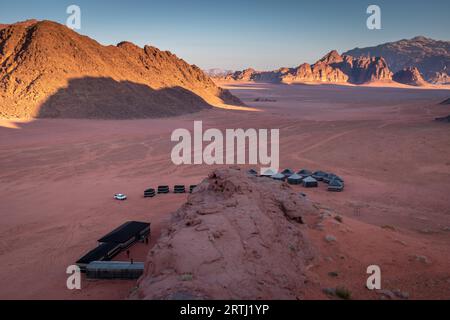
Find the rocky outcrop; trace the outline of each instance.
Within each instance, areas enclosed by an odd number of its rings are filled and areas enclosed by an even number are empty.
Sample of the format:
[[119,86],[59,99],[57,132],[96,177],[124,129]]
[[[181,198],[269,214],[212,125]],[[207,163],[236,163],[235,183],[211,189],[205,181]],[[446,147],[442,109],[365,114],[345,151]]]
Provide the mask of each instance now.
[[350,78],[350,82],[356,84],[361,84],[373,82],[387,82],[392,80],[393,73],[389,69],[385,60],[381,57],[371,57],[373,58],[366,57],[356,58],[345,56],[345,60],[341,68],[348,74]]
[[440,85],[445,85],[450,84],[450,75],[445,72],[436,72],[434,73],[428,73],[429,77],[428,78],[428,82]]
[[248,81],[255,81],[281,83],[291,84],[296,83],[346,83],[361,84],[373,82],[383,82],[392,80],[392,73],[389,69],[385,60],[381,57],[375,58],[364,57],[358,58],[354,58],[350,56],[341,56],[337,51],[333,50],[322,58],[312,65],[305,63],[295,68],[282,68],[275,71],[267,72],[259,72],[253,69],[249,69],[229,75],[225,80]]
[[443,117],[435,118],[435,121],[441,122],[450,123],[450,114],[449,116]]
[[138,290],[135,298],[152,299],[298,299],[303,297],[307,275],[307,267],[315,257],[315,251],[308,239],[308,229],[318,221],[318,210],[304,197],[293,191],[287,184],[266,178],[256,177],[235,169],[221,169],[215,171],[199,185],[193,194],[189,196],[187,203],[174,213],[170,227],[161,237],[149,254],[144,274],[138,283]]
[[225,77],[225,80],[232,80],[246,82],[279,82],[279,75],[284,73],[286,71],[283,68],[276,71],[270,71],[266,72],[262,71],[257,71],[253,68],[249,68],[242,71],[237,71]]
[[62,117],[91,118],[136,118],[169,116],[198,111],[216,104],[243,104],[227,91],[221,89],[195,65],[190,65],[170,52],[147,46],[141,48],[129,42],[123,42],[115,46],[103,46],[88,37],[79,34],[58,23],[47,21],[30,21],[4,26],[0,31],[0,118]]
[[450,103],[450,98],[449,98],[445,100],[440,103],[442,105],[449,105]]
[[396,73],[406,68],[412,67],[416,67],[420,73],[424,75],[424,79],[429,82],[439,84],[444,84],[450,82],[448,81],[450,66],[450,41],[441,41],[435,40],[421,36],[418,37],[387,43],[372,47],[362,48],[356,48],[343,54],[357,58],[362,56],[379,57],[386,59],[388,65],[391,70]]
[[423,78],[419,71],[416,67],[410,67],[399,71],[394,75],[393,80],[397,82],[409,85],[416,86],[422,86],[426,85],[426,81]]

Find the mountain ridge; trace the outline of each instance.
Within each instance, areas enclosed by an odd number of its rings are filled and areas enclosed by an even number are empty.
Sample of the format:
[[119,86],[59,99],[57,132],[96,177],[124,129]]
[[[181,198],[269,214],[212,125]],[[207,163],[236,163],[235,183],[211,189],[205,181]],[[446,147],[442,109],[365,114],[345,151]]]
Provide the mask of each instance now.
[[[55,94],[59,95],[58,101],[64,101],[68,103],[65,109],[59,106],[60,112],[52,113],[56,117],[62,117],[66,114],[72,114],[68,108],[76,108],[80,113],[78,117],[110,118],[110,114],[102,114],[88,108],[94,108],[103,103],[102,99],[106,96],[117,97],[111,101],[130,101],[131,105],[123,104],[122,118],[149,117],[163,117],[198,111],[212,106],[225,104],[244,105],[241,101],[226,90],[220,88],[195,65],[191,65],[168,51],[163,51],[148,45],[141,48],[130,42],[124,41],[115,46],[104,46],[93,39],[77,33],[63,25],[52,21],[31,20],[4,26],[0,30],[0,118],[32,118],[46,116],[39,113],[40,108]],[[95,78],[99,79],[97,86],[105,79],[111,79],[115,84],[108,87],[113,91],[102,94],[88,90],[88,86],[77,82],[77,88],[63,91],[76,79],[85,79],[90,85]],[[127,110],[140,110],[144,112],[142,116],[128,113]],[[81,106],[72,101],[84,102]],[[102,106],[102,110],[106,110],[106,106]],[[143,100],[136,99],[139,95]],[[79,96],[85,96],[80,101]],[[135,90],[140,91],[136,96]],[[98,90],[103,91],[100,85]]]
[[298,83],[342,83],[363,84],[373,82],[391,82],[393,74],[389,69],[385,61],[382,57],[375,57],[371,58],[367,57],[354,58],[350,56],[340,55],[336,50],[332,50],[312,65],[305,63],[293,68],[282,68],[272,71],[264,71],[260,72],[250,68],[232,74],[223,78],[226,80],[249,81],[255,81],[281,83],[289,84]]
[[410,39],[402,39],[397,41],[389,42],[370,47],[360,48],[355,48],[344,53],[345,55],[349,55],[354,57],[367,56],[381,56],[385,58],[390,69],[395,73],[407,68],[416,67],[420,73],[424,75],[424,79],[430,83],[439,84],[443,84],[450,83],[450,78],[449,74],[450,66],[450,41],[441,40],[437,40],[423,36],[417,36]]

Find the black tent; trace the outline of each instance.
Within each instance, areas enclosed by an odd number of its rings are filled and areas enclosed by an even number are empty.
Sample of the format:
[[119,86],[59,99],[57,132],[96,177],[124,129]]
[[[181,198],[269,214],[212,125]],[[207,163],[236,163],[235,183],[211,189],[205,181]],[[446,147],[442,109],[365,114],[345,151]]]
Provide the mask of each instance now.
[[318,181],[312,177],[310,176],[303,178],[303,186],[307,188],[319,187],[318,186]]
[[81,271],[85,271],[88,264],[94,261],[107,261],[115,257],[122,250],[120,243],[102,243],[79,259],[76,263],[77,266],[80,267]]
[[186,192],[185,187],[184,185],[175,185],[174,188],[174,193],[184,193]]
[[155,189],[151,188],[150,188],[144,191],[144,197],[153,197],[157,194],[156,193]]
[[248,172],[248,174],[256,176],[258,175],[258,172],[254,169],[250,169]]
[[170,192],[169,186],[165,185],[161,185],[163,186],[158,186],[158,194],[166,194]]
[[276,174],[271,176],[272,179],[280,181],[285,181],[286,178],[284,174],[280,173],[278,173]]
[[328,187],[328,191],[332,191],[337,192],[343,191],[344,187],[344,183],[337,179],[334,179],[329,183]]
[[295,174],[291,175],[291,176],[287,178],[288,183],[294,185],[298,185],[302,184],[302,181],[303,177],[297,174]]
[[122,245],[122,247],[126,247],[138,240],[146,238],[150,233],[150,223],[141,222],[135,221],[129,221],[120,226],[98,240],[99,243],[117,243]]
[[326,172],[321,171],[317,171],[312,174],[312,176],[313,178],[319,181],[322,181],[323,179],[327,174]]
[[284,170],[280,173],[283,174],[286,178],[294,174],[294,172],[290,169],[288,168]]
[[333,180],[335,179],[340,181],[343,182],[344,182],[344,180],[338,176],[332,173],[329,173],[323,177],[323,181],[328,184],[329,183]]
[[306,177],[311,176],[313,174],[310,170],[306,169],[303,169],[298,172],[296,173],[299,175],[305,178]]
[[262,173],[261,176],[264,177],[270,177],[276,174],[278,172],[275,172],[275,171],[271,169],[268,169]]

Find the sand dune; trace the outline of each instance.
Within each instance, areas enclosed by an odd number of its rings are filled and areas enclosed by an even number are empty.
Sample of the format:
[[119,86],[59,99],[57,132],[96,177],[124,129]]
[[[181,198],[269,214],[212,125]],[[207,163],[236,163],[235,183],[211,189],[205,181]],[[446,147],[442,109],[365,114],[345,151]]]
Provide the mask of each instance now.
[[[447,253],[450,248],[449,233],[450,145],[449,124],[432,121],[436,117],[448,115],[448,107],[438,104],[449,97],[450,91],[436,90],[339,86],[294,86],[232,83],[226,86],[247,104],[261,112],[213,109],[194,114],[164,119],[128,120],[64,120],[40,119],[27,123],[16,123],[17,129],[0,127],[0,190],[4,196],[0,204],[0,281],[2,285],[1,298],[67,299],[126,298],[135,290],[136,282],[83,281],[83,290],[76,292],[67,290],[65,269],[95,244],[97,238],[126,220],[151,221],[154,235],[149,247],[141,244],[131,250],[136,261],[145,259],[149,249],[156,241],[161,230],[169,225],[169,217],[187,200],[185,195],[166,195],[144,200],[141,195],[145,188],[162,184],[196,184],[205,178],[213,168],[208,166],[174,166],[170,159],[170,133],[177,128],[191,128],[194,120],[203,120],[205,128],[280,128],[280,154],[282,167],[318,169],[334,172],[346,178],[346,190],[342,193],[329,193],[322,187],[313,191],[294,186],[294,192],[306,192],[309,199],[317,203],[325,218],[321,230],[313,230],[308,234],[314,246],[324,258],[309,268],[311,283],[303,296],[307,298],[329,298],[321,291],[325,287],[343,285],[353,292],[353,298],[379,299],[382,295],[365,290],[365,268],[370,264],[379,264],[383,271],[383,288],[391,290],[398,289],[409,294],[409,298],[449,298],[450,263]],[[112,201],[112,195],[118,192],[127,193],[130,201],[119,203]],[[270,97],[275,102],[253,102],[256,97]],[[324,240],[325,235],[333,235],[338,241],[331,243]],[[334,215],[343,216],[343,224],[335,220]],[[337,272],[339,277],[329,277],[328,272]]]

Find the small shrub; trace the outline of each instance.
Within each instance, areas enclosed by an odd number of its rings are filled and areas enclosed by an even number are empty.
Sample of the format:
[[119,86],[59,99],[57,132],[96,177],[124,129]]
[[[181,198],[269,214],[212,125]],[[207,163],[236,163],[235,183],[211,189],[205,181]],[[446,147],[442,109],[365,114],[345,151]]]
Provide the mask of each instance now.
[[184,273],[186,274],[181,275],[181,281],[192,281],[193,279],[193,275],[189,273]]
[[337,296],[342,299],[346,300],[350,300],[351,298],[351,291],[344,287],[339,287],[337,288],[336,289],[336,296]]

